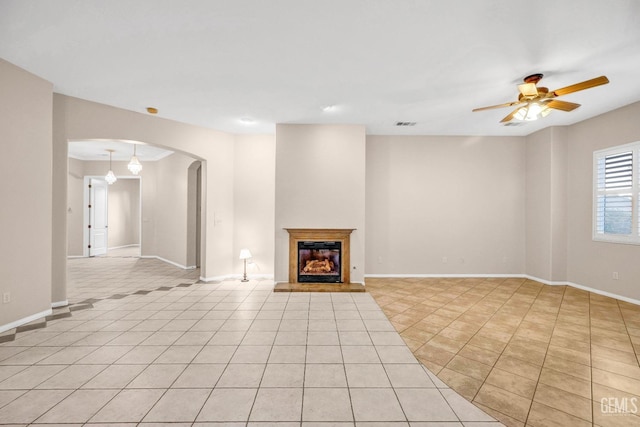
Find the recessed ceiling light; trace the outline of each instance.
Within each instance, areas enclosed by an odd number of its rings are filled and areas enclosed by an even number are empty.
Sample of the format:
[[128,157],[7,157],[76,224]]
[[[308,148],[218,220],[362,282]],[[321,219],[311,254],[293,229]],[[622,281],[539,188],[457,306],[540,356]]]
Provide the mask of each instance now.
[[252,125],[256,123],[256,121],[250,118],[246,117],[239,119],[239,122],[246,125]]
[[146,109],[148,113],[152,114],[156,114],[158,113],[158,109],[153,107],[147,107]]
[[333,112],[337,110],[337,106],[335,105],[328,105],[322,108],[323,113],[324,112]]

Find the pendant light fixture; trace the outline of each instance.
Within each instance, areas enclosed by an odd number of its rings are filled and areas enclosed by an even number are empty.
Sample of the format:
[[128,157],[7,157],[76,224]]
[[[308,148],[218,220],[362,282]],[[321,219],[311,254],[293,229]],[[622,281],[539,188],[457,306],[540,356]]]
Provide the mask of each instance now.
[[142,166],[138,159],[136,155],[136,150],[137,144],[134,144],[134,152],[128,165],[128,169],[132,174],[137,175],[142,170]]
[[117,181],[117,177],[115,175],[112,170],[112,154],[115,150],[109,149],[105,150],[109,152],[109,170],[105,177],[105,179],[109,185],[113,184]]

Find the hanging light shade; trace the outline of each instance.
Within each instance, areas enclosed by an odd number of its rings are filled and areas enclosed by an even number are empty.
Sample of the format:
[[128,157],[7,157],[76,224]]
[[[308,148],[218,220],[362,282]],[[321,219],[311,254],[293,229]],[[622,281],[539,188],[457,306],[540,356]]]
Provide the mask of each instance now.
[[129,162],[128,167],[129,170],[132,174],[137,175],[142,170],[142,166],[138,159],[136,155],[136,144],[134,144],[134,153]]
[[107,150],[109,153],[109,170],[105,177],[105,179],[109,185],[113,184],[117,181],[117,177],[115,175],[112,170],[112,152],[115,150]]
[[519,109],[513,116],[515,119],[525,121],[531,121],[536,120],[540,118],[545,117],[551,112],[551,109],[545,104],[534,101],[528,103],[524,106]]

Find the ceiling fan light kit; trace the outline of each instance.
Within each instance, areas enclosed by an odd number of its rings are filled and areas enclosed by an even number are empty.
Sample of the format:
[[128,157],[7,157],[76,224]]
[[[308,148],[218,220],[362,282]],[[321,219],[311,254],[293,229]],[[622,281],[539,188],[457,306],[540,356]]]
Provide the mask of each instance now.
[[513,116],[514,119],[524,121],[531,121],[536,120],[540,118],[545,117],[552,111],[546,104],[535,102],[531,102],[524,106],[519,108]]
[[506,123],[514,119],[522,121],[530,121],[545,117],[553,110],[572,111],[580,106],[580,104],[557,100],[557,97],[609,83],[607,76],[602,76],[558,89],[550,91],[545,87],[538,87],[537,84],[542,78],[543,74],[537,73],[525,77],[523,84],[518,85],[519,94],[518,101],[486,107],[476,108],[473,112],[513,106],[518,107],[499,122]]

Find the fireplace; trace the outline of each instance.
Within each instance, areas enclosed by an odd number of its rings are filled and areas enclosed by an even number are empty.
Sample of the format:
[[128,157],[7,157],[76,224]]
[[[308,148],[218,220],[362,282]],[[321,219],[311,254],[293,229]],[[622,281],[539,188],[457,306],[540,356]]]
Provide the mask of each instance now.
[[301,284],[311,289],[313,284],[326,287],[331,287],[350,284],[350,235],[354,229],[301,229],[285,228],[289,234],[289,284]]
[[342,270],[341,266],[342,258],[342,243],[339,241],[298,241],[297,249],[298,253],[297,271],[298,275],[297,280],[300,283],[342,283]]
[[308,229],[284,228],[289,234],[289,256],[288,283],[277,283],[273,292],[365,292],[364,284],[350,282],[350,235],[356,229]]

